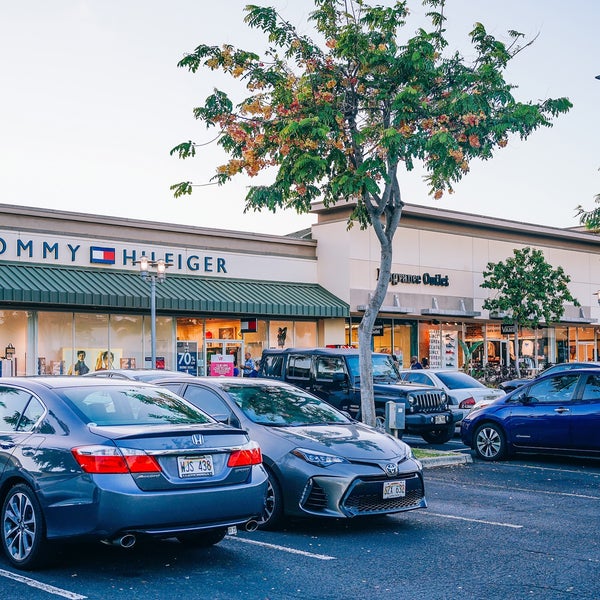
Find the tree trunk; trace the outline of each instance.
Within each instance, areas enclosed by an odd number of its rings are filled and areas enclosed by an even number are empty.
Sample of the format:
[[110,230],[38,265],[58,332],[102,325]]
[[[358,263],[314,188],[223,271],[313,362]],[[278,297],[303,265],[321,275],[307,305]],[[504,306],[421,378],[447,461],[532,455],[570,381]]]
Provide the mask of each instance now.
[[376,419],[373,379],[373,368],[371,355],[372,349],[372,335],[374,324],[387,292],[390,277],[392,260],[391,247],[385,250],[382,247],[379,276],[375,290],[367,305],[365,312],[358,327],[359,349],[359,360],[362,422],[375,427]]
[[375,321],[385,298],[389,284],[392,265],[392,240],[400,219],[403,205],[399,199],[399,193],[396,182],[395,188],[397,193],[395,202],[389,204],[385,212],[385,216],[383,220],[380,213],[372,217],[372,224],[380,243],[380,260],[379,275],[374,293],[370,298],[358,329],[359,349],[360,390],[361,394],[361,418],[364,423],[375,427],[376,421],[376,415],[374,397],[372,357],[372,334]]
[[521,377],[520,371],[519,350],[519,342],[518,329],[519,327],[518,322],[515,321],[514,324],[515,330],[514,337],[514,341],[515,349],[514,347],[515,359],[515,366],[517,378]]

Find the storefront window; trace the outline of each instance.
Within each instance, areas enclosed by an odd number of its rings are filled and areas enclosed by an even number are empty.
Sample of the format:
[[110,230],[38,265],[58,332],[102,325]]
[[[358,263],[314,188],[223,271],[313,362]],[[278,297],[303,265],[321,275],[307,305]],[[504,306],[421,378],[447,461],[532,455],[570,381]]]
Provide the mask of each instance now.
[[263,320],[257,320],[257,328],[256,332],[247,332],[242,334],[244,345],[244,353],[248,351],[256,362],[260,360],[267,336],[267,322]]
[[26,375],[27,326],[27,311],[3,310],[0,313],[0,352],[2,369],[0,375],[4,376],[19,375]]
[[[173,342],[173,317],[156,317],[156,350],[157,368],[161,369],[176,370],[172,362],[172,358],[175,354],[175,348]],[[152,359],[151,320],[148,316],[143,318],[143,343],[144,359],[142,364],[136,366],[143,368],[151,368]],[[115,354],[115,365],[118,366],[123,355],[121,347]]]
[[577,345],[576,358],[575,360],[583,362],[594,361],[594,330],[590,327],[577,327]]
[[459,345],[458,341],[459,337],[460,325],[456,323],[447,323],[425,322],[419,324],[419,360],[422,364],[424,358],[426,364],[432,368],[455,369],[459,368]]
[[542,328],[532,329],[526,328],[522,328],[519,335],[521,368],[538,370],[545,367],[548,361],[548,351],[549,347],[548,340],[548,328]]
[[561,327],[555,327],[555,349],[556,363],[561,363],[569,361],[569,343],[568,328],[563,326]]
[[[113,363],[113,368],[124,368],[124,369],[149,367],[150,365],[144,363],[141,340],[142,338],[142,325],[144,317],[137,315],[111,315],[110,320],[110,349],[114,356]],[[158,325],[157,328],[157,355],[159,355],[158,346]]]
[[[85,352],[84,363],[92,371],[102,368],[113,368],[119,365],[118,357],[115,363],[114,349],[110,348],[111,340],[109,333],[109,315],[100,315],[89,313],[77,313],[74,315],[68,314],[69,320],[73,320],[73,326],[68,328],[73,335],[69,342],[69,355],[67,359],[68,372],[73,373],[80,371],[75,369],[78,359],[77,353]],[[140,343],[138,338],[138,348]],[[109,352],[113,352],[112,357]]]
[[269,330],[269,348],[279,348],[294,347],[295,345],[293,337],[294,330],[293,329],[293,321],[270,321]]
[[388,354],[392,354],[393,345],[392,340],[392,320],[377,319],[374,327],[373,346],[374,351]]
[[[38,312],[38,345],[37,374],[44,375],[56,375],[67,374],[69,367],[77,361],[76,351],[79,349],[74,347],[73,343],[74,335],[73,313]],[[104,324],[104,337],[105,341],[102,346],[106,349],[107,328]],[[96,359],[90,356],[91,361]]]
[[400,323],[395,320],[393,327],[393,353],[397,360],[400,368],[408,368],[410,365],[411,330],[411,325]]
[[316,322],[310,322],[296,321],[294,324],[294,347],[301,348],[308,348],[318,346],[317,337],[317,327]]

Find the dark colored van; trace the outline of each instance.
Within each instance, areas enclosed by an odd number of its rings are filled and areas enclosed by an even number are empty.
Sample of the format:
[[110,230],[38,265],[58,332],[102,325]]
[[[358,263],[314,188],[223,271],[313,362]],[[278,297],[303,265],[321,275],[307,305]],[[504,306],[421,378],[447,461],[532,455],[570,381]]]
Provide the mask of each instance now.
[[[349,413],[356,418],[360,418],[360,404],[359,350],[355,349],[323,348],[304,349],[264,350],[261,358],[259,373],[260,377],[279,379],[306,389],[336,407]],[[458,418],[449,408],[447,394],[442,390],[434,387],[403,383],[390,354],[372,353],[373,367],[375,407],[378,424],[384,425],[386,403],[390,401],[405,403],[405,432],[419,435],[429,443],[444,443],[452,438]]]

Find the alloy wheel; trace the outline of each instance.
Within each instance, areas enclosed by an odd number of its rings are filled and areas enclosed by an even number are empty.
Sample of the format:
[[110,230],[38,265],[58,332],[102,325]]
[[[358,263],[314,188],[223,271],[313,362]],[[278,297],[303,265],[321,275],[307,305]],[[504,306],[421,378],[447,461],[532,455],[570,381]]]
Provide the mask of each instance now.
[[498,428],[492,425],[484,425],[476,432],[476,450],[478,455],[482,458],[488,460],[495,460],[501,458],[505,452],[505,443],[503,434]]
[[12,559],[17,562],[23,562],[27,560],[33,551],[37,535],[39,535],[35,509],[28,495],[22,492],[15,492],[6,502],[2,520],[2,533],[6,549]]

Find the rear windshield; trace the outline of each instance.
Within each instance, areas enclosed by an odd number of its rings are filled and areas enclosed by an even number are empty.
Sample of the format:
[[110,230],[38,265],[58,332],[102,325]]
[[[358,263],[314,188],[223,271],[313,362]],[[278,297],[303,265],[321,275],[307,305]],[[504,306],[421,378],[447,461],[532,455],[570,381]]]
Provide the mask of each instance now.
[[487,386],[465,373],[450,371],[448,372],[438,372],[437,375],[440,380],[450,389],[484,388]]
[[346,424],[352,422],[345,415],[327,403],[299,388],[291,386],[276,386],[266,383],[254,385],[225,384],[221,386],[252,421],[259,424],[281,426],[294,426],[312,424]]
[[210,416],[165,388],[139,387],[131,386],[124,383],[122,386],[105,386],[73,388],[65,388],[59,391],[64,400],[77,412],[84,422],[108,426],[131,425],[199,424],[215,422]]

